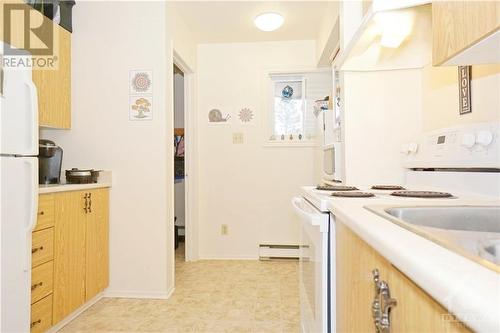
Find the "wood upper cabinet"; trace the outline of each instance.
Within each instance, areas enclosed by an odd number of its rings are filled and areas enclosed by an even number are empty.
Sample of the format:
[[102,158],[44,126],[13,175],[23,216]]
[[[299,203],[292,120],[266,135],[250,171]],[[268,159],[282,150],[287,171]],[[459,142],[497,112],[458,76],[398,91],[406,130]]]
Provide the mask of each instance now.
[[63,319],[108,286],[109,266],[109,189],[95,189],[82,191],[62,192],[54,195],[55,208],[54,243],[54,281],[53,304],[53,320],[54,324]]
[[108,285],[109,281],[109,224],[108,220],[109,212],[109,200],[108,189],[89,190],[90,210],[87,216],[86,227],[86,300],[89,300],[105,289]]
[[58,25],[54,25],[54,33],[56,36],[58,47],[56,54],[58,58],[58,68],[54,70],[40,69],[33,70],[33,79],[38,91],[39,125],[54,128],[71,129],[71,33]]
[[[497,31],[500,27],[500,1],[433,1],[432,6],[433,44],[433,65],[440,65],[447,62],[458,54]],[[475,61],[471,54],[469,65],[480,63]],[[476,52],[476,57],[481,53]]]
[[379,280],[387,283],[390,293],[390,297],[395,299],[397,304],[390,310],[391,332],[438,332],[457,333],[472,332],[465,325],[453,319],[454,317],[444,308],[386,260],[342,223],[337,223],[336,227],[337,255],[337,332],[376,332],[373,317],[373,302],[375,298],[376,292],[373,270],[377,268],[379,275]]
[[54,269],[53,313],[53,320],[54,324],[58,322],[75,310],[85,302],[85,253],[86,241],[85,237],[86,229],[86,215],[84,210],[85,206],[83,193],[79,191],[73,192],[63,192],[55,194],[55,198]]
[[24,9],[29,10],[30,24],[35,27],[43,24],[53,28],[42,31],[43,34],[53,34],[53,55],[43,56],[33,54],[33,56],[45,59],[57,57],[55,69],[49,69],[45,67],[38,68],[36,61],[32,73],[32,78],[38,93],[39,125],[47,127],[56,128],[67,129],[71,128],[71,33],[66,30],[31,7],[25,4],[23,0],[0,0],[0,15],[3,19],[9,14],[5,12],[10,5],[12,9],[10,17],[11,21],[9,38],[4,33],[4,23],[0,24],[0,39],[4,39],[17,48],[25,49],[29,47],[36,48],[46,48],[42,41],[47,39],[42,35],[42,39],[31,38],[31,45],[25,45],[25,40],[24,36],[26,24],[20,9]]

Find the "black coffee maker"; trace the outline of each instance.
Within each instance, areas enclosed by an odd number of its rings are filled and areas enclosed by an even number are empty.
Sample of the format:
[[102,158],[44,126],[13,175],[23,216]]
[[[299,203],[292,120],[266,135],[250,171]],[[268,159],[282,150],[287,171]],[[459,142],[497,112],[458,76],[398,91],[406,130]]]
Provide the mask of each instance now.
[[39,184],[60,184],[60,179],[61,169],[63,152],[62,148],[58,146],[51,140],[41,139],[39,142]]

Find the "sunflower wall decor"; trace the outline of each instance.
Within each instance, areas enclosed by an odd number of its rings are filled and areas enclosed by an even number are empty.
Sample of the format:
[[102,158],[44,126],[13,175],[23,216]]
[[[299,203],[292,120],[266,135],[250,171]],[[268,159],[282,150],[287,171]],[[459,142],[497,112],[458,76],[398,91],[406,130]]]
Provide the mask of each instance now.
[[241,122],[244,123],[248,123],[252,121],[254,116],[253,113],[253,112],[250,108],[244,107],[246,108],[243,108],[239,111],[238,116]]

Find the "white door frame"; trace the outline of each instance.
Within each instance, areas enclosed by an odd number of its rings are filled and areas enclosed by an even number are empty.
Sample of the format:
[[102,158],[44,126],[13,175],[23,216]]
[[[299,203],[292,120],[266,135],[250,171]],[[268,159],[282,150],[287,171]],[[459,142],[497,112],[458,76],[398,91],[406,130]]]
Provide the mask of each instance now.
[[197,149],[196,126],[195,87],[195,75],[193,71],[174,48],[173,53],[173,62],[184,74],[184,124],[185,156],[185,251],[185,261],[194,261],[198,260],[198,230],[197,226],[198,216],[197,196],[198,190],[198,185],[197,177],[198,173],[197,166]]

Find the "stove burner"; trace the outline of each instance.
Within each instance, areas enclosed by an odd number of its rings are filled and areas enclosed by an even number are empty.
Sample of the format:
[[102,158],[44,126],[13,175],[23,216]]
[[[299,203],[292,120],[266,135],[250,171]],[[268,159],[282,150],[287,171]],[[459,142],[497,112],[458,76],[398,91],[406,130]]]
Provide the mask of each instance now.
[[397,191],[390,194],[393,196],[405,197],[412,198],[449,198],[453,197],[452,194],[444,192],[426,191]]
[[357,188],[352,186],[340,185],[319,185],[315,188],[318,190],[331,191],[354,191],[359,189]]
[[405,188],[399,185],[375,185],[371,187],[371,189],[380,190],[390,190],[394,191],[399,190],[405,190]]
[[372,193],[366,192],[352,191],[354,192],[333,192],[332,191],[331,196],[338,197],[360,198],[374,197],[375,195]]

